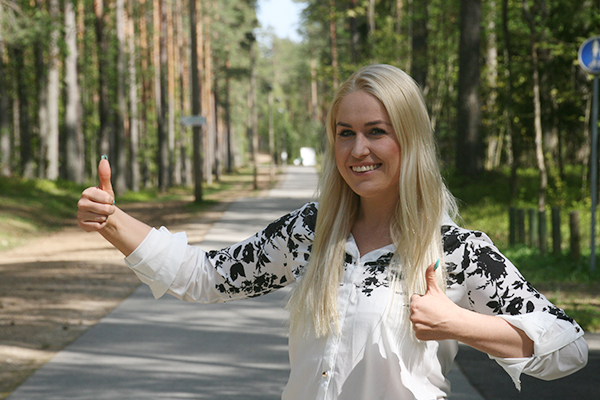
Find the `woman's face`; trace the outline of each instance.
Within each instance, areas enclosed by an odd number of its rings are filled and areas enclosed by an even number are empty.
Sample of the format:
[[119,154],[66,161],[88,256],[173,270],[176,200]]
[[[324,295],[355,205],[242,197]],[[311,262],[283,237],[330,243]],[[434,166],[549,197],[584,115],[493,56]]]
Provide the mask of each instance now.
[[387,112],[383,105],[376,97],[363,91],[356,91],[346,96],[340,103],[336,118],[335,139],[335,155],[337,168],[345,181],[353,191],[363,198],[376,198],[381,201],[388,200],[397,201],[399,195],[400,147],[394,130]]

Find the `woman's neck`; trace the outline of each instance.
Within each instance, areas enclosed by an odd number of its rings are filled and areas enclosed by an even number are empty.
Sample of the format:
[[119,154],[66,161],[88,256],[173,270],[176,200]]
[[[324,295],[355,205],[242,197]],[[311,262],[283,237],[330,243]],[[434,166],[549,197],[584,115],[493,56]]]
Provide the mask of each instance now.
[[352,228],[352,233],[358,247],[361,255],[366,254],[371,251],[383,247],[392,243],[390,229],[390,225],[395,213],[395,204],[379,202],[375,199],[369,199],[361,198],[358,217]]

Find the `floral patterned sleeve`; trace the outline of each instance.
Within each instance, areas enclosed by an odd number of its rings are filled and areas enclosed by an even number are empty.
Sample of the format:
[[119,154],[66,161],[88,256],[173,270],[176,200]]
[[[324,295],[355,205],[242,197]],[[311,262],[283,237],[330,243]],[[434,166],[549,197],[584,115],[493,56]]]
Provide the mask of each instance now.
[[259,296],[281,288],[293,282],[307,264],[313,240],[316,217],[316,203],[308,203],[303,207],[280,218],[246,240],[223,249],[206,252],[197,247],[188,245],[185,234],[172,234],[165,228],[154,230],[138,248],[125,260],[144,283],[148,284],[157,299],[167,292],[185,301],[212,303]]
[[583,368],[587,362],[587,347],[581,327],[561,309],[553,304],[527,281],[513,264],[495,247],[490,239],[482,232],[465,230],[455,225],[443,226],[443,236],[446,266],[449,273],[447,294],[454,302],[463,307],[484,314],[498,316],[526,333],[534,343],[534,353],[532,357],[519,359],[506,359],[493,357],[509,374],[519,389],[522,372],[546,380],[562,377]]

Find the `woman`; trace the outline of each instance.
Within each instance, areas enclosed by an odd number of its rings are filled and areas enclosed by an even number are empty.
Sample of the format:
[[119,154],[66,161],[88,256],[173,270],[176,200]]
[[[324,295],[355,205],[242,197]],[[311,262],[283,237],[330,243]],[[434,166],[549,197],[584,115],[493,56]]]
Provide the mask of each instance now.
[[505,369],[518,387],[521,372],[549,380],[580,370],[587,363],[587,347],[580,326],[529,285],[511,263],[503,257],[484,234],[459,228],[450,218],[456,207],[440,176],[433,135],[422,96],[415,82],[397,67],[373,64],[358,71],[340,88],[331,105],[327,123],[328,149],[323,162],[319,203],[311,203],[283,217],[249,239],[225,249],[208,252],[187,245],[185,235],[156,230],[132,218],[114,206],[108,162],[102,161],[99,171],[102,187],[85,189],[79,202],[78,222],[85,231],[97,230],[127,256],[126,262],[158,298],[167,292],[187,301],[215,302],[258,296],[299,280],[289,302],[291,316],[290,347],[291,374],[283,395],[283,399],[446,399],[451,388],[445,377],[455,356],[458,340],[487,353]]

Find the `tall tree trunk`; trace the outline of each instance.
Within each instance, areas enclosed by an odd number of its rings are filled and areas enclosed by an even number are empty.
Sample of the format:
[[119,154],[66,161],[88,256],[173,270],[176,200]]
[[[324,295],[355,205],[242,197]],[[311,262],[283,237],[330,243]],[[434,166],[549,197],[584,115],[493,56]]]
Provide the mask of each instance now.
[[478,175],[482,168],[482,148],[480,128],[481,121],[479,91],[480,83],[480,44],[481,22],[481,0],[461,0],[460,17],[459,69],[458,88],[458,105],[456,147],[456,168],[462,175],[473,176]]
[[[354,12],[349,15],[349,22],[348,20],[350,35],[350,42],[351,50],[350,48],[351,55],[351,59],[353,63],[358,63],[359,58],[359,54],[360,34],[358,28],[357,14],[358,13]],[[350,5],[352,11],[355,11],[358,7],[358,0],[351,0]]]
[[[193,115],[201,115],[202,111],[201,106],[201,95],[200,64],[199,49],[202,45],[202,26],[198,26],[202,18],[198,15],[199,7],[197,7],[200,0],[189,0],[190,14],[191,61],[191,103]],[[193,126],[193,152],[194,158],[193,162],[194,180],[194,188],[195,202],[198,203],[202,202],[203,196],[203,169],[202,130],[200,126]]]
[[494,121],[486,126],[486,130],[488,139],[487,148],[488,149],[485,164],[486,169],[490,170],[498,166],[502,149],[502,134],[497,128],[498,124],[495,122],[499,117],[496,113],[497,109],[496,105],[497,93],[498,67],[496,24],[497,15],[496,10],[496,1],[492,0],[489,4],[490,11],[488,16],[487,31],[487,48],[486,67],[487,85],[490,91],[486,101],[486,107],[489,121]]
[[330,6],[330,30],[331,60],[332,58],[331,64],[333,72],[333,89],[337,90],[339,83],[338,59],[337,42],[337,32],[336,17],[335,0],[330,0],[329,4]]
[[105,36],[104,5],[103,0],[94,0],[94,7],[96,18],[96,31],[97,53],[99,88],[99,122],[100,124],[98,138],[98,148],[100,154],[109,155],[110,149],[110,135],[112,131],[110,126],[111,116],[111,110],[109,94],[108,79],[109,45]]
[[[44,158],[47,153],[49,124],[48,117],[48,62],[45,55],[46,46],[41,37],[35,41],[35,57],[36,85],[35,85],[37,96],[37,127],[39,139],[38,149],[40,156],[39,158]],[[38,161],[38,177],[45,177],[45,168],[46,162]],[[40,10],[46,10],[46,0],[37,0],[36,5]]]
[[253,167],[253,186],[254,190],[258,190],[258,163],[257,158],[258,154],[258,134],[257,130],[258,126],[257,116],[256,81],[256,64],[255,43],[256,39],[252,33],[246,36],[248,37],[250,46],[250,90],[248,96],[248,100],[249,124],[248,128],[250,133],[251,143],[251,152]]
[[428,31],[427,27],[428,17],[428,0],[421,0],[417,1],[413,1],[412,36],[412,53],[411,74],[413,78],[419,85],[424,93],[427,94],[427,71],[429,63],[428,56]]
[[115,18],[117,46],[116,75],[117,73],[117,109],[115,113],[115,126],[113,143],[115,144],[114,149],[114,158],[113,179],[116,193],[124,193],[127,189],[126,174],[127,168],[126,139],[125,120],[127,113],[126,86],[126,77],[127,73],[126,64],[125,35],[125,20],[124,0],[116,0],[115,7],[116,14]]
[[396,34],[400,35],[402,32],[403,2],[403,0],[396,0],[395,3],[395,30]]
[[548,179],[543,146],[543,135],[541,111],[540,84],[538,65],[538,53],[537,44],[534,40],[532,43],[532,66],[533,70],[534,116],[535,138],[535,147],[536,161],[540,176],[538,199],[538,207],[539,211],[545,210],[546,201],[546,192]]
[[166,10],[167,4],[166,0],[154,0],[155,11],[155,30],[154,34],[155,46],[155,69],[155,84],[157,108],[158,126],[158,179],[160,191],[166,191],[170,184],[169,179],[169,158],[167,116],[168,108],[167,102],[168,68],[167,64],[168,60],[166,41],[167,39],[167,31]]
[[368,9],[368,15],[369,31],[368,33],[370,45],[373,46],[374,44],[374,36],[376,27],[375,22],[375,0],[369,0]]
[[222,171],[222,129],[223,127],[222,120],[220,117],[219,98],[218,91],[218,80],[215,76],[214,83],[214,87],[212,101],[213,107],[215,132],[214,139],[214,165],[215,181],[220,183]]
[[166,20],[167,38],[166,42],[167,46],[167,68],[168,74],[167,85],[168,101],[167,99],[168,107],[167,119],[168,121],[168,131],[167,131],[169,155],[169,181],[171,185],[175,184],[180,186],[181,182],[181,176],[179,172],[175,167],[175,159],[176,155],[175,146],[176,131],[175,122],[175,82],[176,78],[175,67],[176,63],[175,58],[175,51],[176,47],[174,42],[173,13],[172,3],[166,7]]
[[310,62],[311,74],[311,114],[313,121],[320,121],[318,101],[318,93],[317,70],[317,61],[313,51],[311,53],[311,58]]
[[203,26],[204,34],[203,32],[204,44],[203,56],[204,66],[204,82],[202,86],[202,108],[205,112],[206,124],[204,147],[204,157],[205,165],[204,176],[207,184],[212,186],[213,180],[213,176],[215,141],[215,127],[216,125],[214,109],[212,61],[211,28],[210,10],[206,4],[210,5],[210,2],[204,2],[203,17],[204,21]]
[[[149,26],[153,24],[153,19],[148,14],[148,8],[146,0],[139,0],[139,13],[138,17],[139,21],[137,25],[139,29],[140,67],[140,84],[141,88],[139,134],[140,143],[139,146],[140,151],[144,150],[143,142],[147,135],[148,117],[153,95],[152,90],[152,80],[150,70],[150,65],[153,59],[153,48],[150,48],[148,36]],[[146,187],[150,186],[149,165],[148,157],[144,157],[137,163],[140,167],[140,184]]]
[[[179,91],[179,107],[181,115],[190,115],[189,92],[189,65],[187,53],[188,46],[187,37],[183,31],[184,23],[183,24],[182,0],[176,0],[174,13],[175,17],[174,24],[174,28],[177,45],[176,61],[175,65],[178,65]],[[179,133],[176,145],[179,156],[175,156],[175,163],[176,169],[181,177],[181,183],[188,186],[192,181],[190,167],[190,162],[189,162],[186,149],[187,145],[187,131],[177,124]]]
[[276,157],[275,152],[274,127],[273,112],[273,92],[272,87],[268,94],[268,127],[269,149],[269,153],[271,157],[270,164],[270,179],[273,180],[275,176],[275,161]]
[[128,57],[129,55],[128,64],[129,70],[128,74],[129,78],[129,96],[130,110],[129,119],[130,141],[129,143],[130,147],[129,168],[131,172],[131,188],[134,192],[138,192],[140,188],[140,172],[138,156],[139,152],[139,130],[138,89],[138,84],[136,64],[135,33],[135,27],[133,15],[133,2],[129,1],[129,17],[127,21],[128,33],[127,37]]
[[[544,212],[546,204],[546,192],[548,179],[544,151],[541,103],[541,98],[539,68],[539,61],[538,44],[540,36],[537,32],[537,27],[539,19],[534,18],[530,11],[528,0],[523,0],[523,13],[529,25],[531,33],[531,50],[533,77],[533,95],[534,115],[535,149],[536,161],[539,173],[538,210]],[[546,19],[544,14],[545,6],[544,2],[536,3],[536,6],[543,6],[539,10],[542,21]]]
[[233,173],[233,142],[231,120],[231,112],[230,89],[230,78],[231,80],[230,71],[231,65],[230,56],[230,52],[227,52],[227,59],[225,63],[225,106],[226,140],[227,164],[227,173]]
[[502,0],[502,26],[504,42],[505,75],[506,81],[506,97],[509,99],[508,104],[505,108],[503,114],[503,119],[507,132],[507,136],[510,140],[510,166],[511,170],[510,177],[510,196],[511,202],[517,198],[518,188],[518,175],[517,173],[520,161],[521,148],[520,143],[520,138],[513,128],[513,114],[511,108],[514,85],[514,81],[512,71],[512,48],[511,37],[508,25],[509,20],[508,13],[508,0]]
[[46,166],[45,173],[46,178],[52,180],[58,179],[59,175],[59,111],[60,89],[59,75],[60,57],[59,41],[60,35],[60,8],[58,0],[48,0],[48,7],[52,24],[52,28],[50,33],[49,54],[48,91],[48,122],[49,120],[48,132],[47,151],[45,155]]
[[[6,72],[4,61],[6,49],[4,39],[2,35],[2,31],[0,31],[0,175],[5,176],[10,176],[12,172],[11,141],[11,136],[9,126],[8,103],[8,98],[6,88],[7,81]],[[0,21],[4,17],[2,8],[0,6]]]
[[67,55],[65,59],[65,89],[66,93],[65,110],[65,145],[66,151],[64,163],[66,164],[66,178],[80,184],[84,183],[85,175],[84,138],[82,128],[82,108],[79,84],[78,79],[78,60],[79,50],[77,44],[77,33],[75,0],[65,0],[64,6],[65,28],[65,42],[67,49]]
[[12,52],[15,68],[15,77],[17,89],[18,105],[17,113],[18,119],[15,125],[18,125],[18,129],[14,129],[19,132],[20,152],[20,171],[22,176],[26,178],[34,178],[34,161],[31,137],[31,131],[29,121],[29,100],[27,86],[27,82],[25,82],[23,75],[25,64],[23,50],[21,47],[13,47]]

